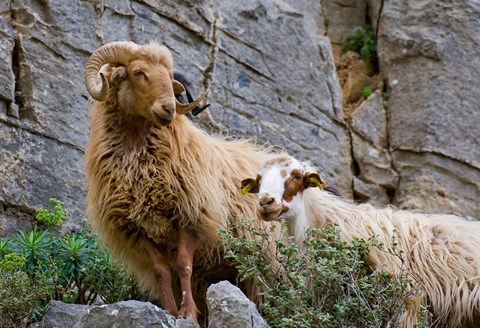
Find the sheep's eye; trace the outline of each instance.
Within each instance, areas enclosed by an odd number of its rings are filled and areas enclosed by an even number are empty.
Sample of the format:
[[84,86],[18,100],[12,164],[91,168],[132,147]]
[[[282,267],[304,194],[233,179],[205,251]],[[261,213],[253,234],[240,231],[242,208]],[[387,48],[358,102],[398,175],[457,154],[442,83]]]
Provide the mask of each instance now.
[[148,76],[141,70],[135,70],[133,73],[134,76],[143,76],[145,80],[149,81],[148,80]]
[[301,180],[302,179],[302,175],[298,174],[294,176],[294,179],[297,180]]

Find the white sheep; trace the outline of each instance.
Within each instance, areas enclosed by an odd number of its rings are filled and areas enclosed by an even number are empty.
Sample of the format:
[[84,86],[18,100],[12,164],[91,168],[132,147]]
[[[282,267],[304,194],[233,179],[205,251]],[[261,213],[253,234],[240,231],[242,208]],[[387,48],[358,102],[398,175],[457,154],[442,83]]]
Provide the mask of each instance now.
[[[316,170],[307,163],[302,163],[291,157],[280,156],[266,162],[255,179],[246,179],[242,181],[242,192],[258,193],[258,214],[261,219],[268,221],[286,218],[289,233],[299,245],[303,244],[306,229],[312,227],[321,228],[329,224],[338,224],[342,240],[350,241],[355,237],[366,239],[374,236],[385,245],[389,245],[394,234],[397,239],[399,249],[405,251],[405,265],[408,273],[420,283],[420,292],[405,304],[406,308],[402,319],[407,327],[413,327],[418,319],[419,305],[428,305],[440,325],[451,327],[477,327],[480,323],[480,222],[468,221],[458,216],[443,214],[427,214],[417,211],[398,210],[391,206],[382,209],[376,208],[369,204],[355,204],[323,190],[326,185]],[[393,274],[400,272],[402,266],[399,258],[381,250],[372,249],[368,259],[370,265],[374,268],[385,268]]]

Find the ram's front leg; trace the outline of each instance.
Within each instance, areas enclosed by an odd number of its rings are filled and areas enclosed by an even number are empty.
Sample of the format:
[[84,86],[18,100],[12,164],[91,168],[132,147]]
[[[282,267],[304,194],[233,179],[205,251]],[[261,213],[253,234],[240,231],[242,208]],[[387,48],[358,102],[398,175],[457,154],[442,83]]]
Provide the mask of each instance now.
[[197,247],[198,237],[192,232],[181,228],[179,235],[179,239],[177,263],[178,271],[181,280],[182,296],[181,307],[179,313],[179,317],[192,317],[196,320],[199,313],[192,295],[191,280],[193,268],[193,259]]
[[160,286],[160,290],[163,306],[165,310],[176,316],[178,315],[178,308],[173,294],[172,285],[172,278],[167,256],[165,249],[157,245],[148,239],[146,241],[146,248],[151,258],[155,275],[159,282]]

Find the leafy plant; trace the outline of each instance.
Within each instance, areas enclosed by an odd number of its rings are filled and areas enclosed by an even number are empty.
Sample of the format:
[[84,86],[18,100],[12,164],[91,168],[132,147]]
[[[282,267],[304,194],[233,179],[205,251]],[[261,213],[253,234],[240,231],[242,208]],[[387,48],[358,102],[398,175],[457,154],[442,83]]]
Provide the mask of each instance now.
[[87,231],[68,234],[63,236],[53,233],[51,228],[61,223],[65,217],[66,213],[61,202],[51,198],[51,210],[40,211],[39,220],[47,226],[46,230],[35,227],[30,231],[21,231],[10,237],[0,239],[0,327],[11,327],[24,326],[32,320],[39,320],[49,300],[54,299],[72,303],[90,304],[99,298],[107,302],[113,302],[140,297],[136,286],[123,267],[113,261],[107,250],[100,246],[94,235]]
[[355,239],[350,243],[340,240],[338,229],[334,226],[329,226],[323,229],[310,229],[302,250],[290,238],[275,240],[275,259],[277,263],[273,265],[265,251],[272,242],[269,231],[253,228],[251,220],[240,220],[235,228],[248,231],[252,238],[246,237],[244,233],[239,237],[234,237],[231,230],[220,232],[221,236],[228,250],[226,256],[234,261],[242,279],[255,279],[262,285],[264,299],[262,311],[268,323],[273,327],[285,328],[294,327],[381,327],[399,327],[398,318],[403,310],[405,300],[410,297],[415,290],[413,282],[404,271],[392,278],[385,270],[371,270],[365,260],[371,248],[377,248],[397,256],[402,256],[402,252],[397,247],[394,238],[388,250],[373,238],[367,240]]
[[69,234],[57,242],[58,246],[58,250],[55,255],[58,262],[61,282],[65,285],[75,289],[77,296],[74,302],[76,303],[85,304],[88,302],[87,293],[87,289],[83,282],[86,273],[82,269],[86,266],[88,266],[92,258],[93,247],[94,241],[82,234]]
[[11,252],[10,241],[9,239],[1,238],[0,239],[0,260],[2,260],[6,254],[12,253]]
[[13,247],[17,253],[25,257],[26,261],[26,269],[27,273],[32,274],[36,270],[38,266],[44,265],[48,262],[53,243],[51,236],[47,231],[39,231],[36,226],[30,232],[21,231],[16,235],[14,237],[14,242]]
[[362,94],[364,98],[368,98],[374,91],[371,86],[365,86],[362,90]]
[[50,198],[50,206],[47,208],[42,208],[36,211],[36,219],[41,223],[46,225],[50,228],[62,225],[65,218],[68,212],[63,208],[63,203],[55,198]]
[[93,293],[101,298],[104,303],[112,303],[127,299],[137,299],[142,297],[138,292],[137,286],[132,278],[125,271],[120,265],[113,260],[111,255],[103,247],[99,247],[94,258],[90,263],[89,266],[82,269],[90,274],[85,274],[85,283]]
[[36,307],[43,301],[47,300],[52,292],[52,288],[51,281],[47,272],[36,273],[35,280],[28,276],[22,269],[27,262],[26,258],[15,253],[4,255],[4,257],[0,262],[0,326],[5,328],[14,327],[26,327],[32,316]]
[[351,34],[345,37],[343,41],[343,52],[349,51],[353,51],[359,53],[362,59],[368,63],[372,63],[375,67],[378,59],[377,56],[377,46],[376,41],[374,37],[372,27],[368,26],[362,27],[358,26],[354,28]]

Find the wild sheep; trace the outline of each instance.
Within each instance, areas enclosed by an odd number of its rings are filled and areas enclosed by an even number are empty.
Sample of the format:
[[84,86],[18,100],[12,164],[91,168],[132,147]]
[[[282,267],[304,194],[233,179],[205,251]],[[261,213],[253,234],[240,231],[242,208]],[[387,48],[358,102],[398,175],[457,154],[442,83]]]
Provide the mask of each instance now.
[[[338,225],[342,239],[351,241],[353,237],[367,238],[374,236],[385,245],[390,245],[391,237],[395,234],[400,249],[405,251],[405,269],[421,284],[419,294],[407,301],[405,313],[403,319],[407,327],[412,327],[417,321],[419,305],[430,305],[431,311],[438,320],[439,325],[446,324],[450,327],[460,327],[478,325],[480,318],[480,222],[472,222],[453,215],[439,214],[434,215],[395,209],[391,207],[379,209],[367,204],[355,204],[326,192],[322,188],[326,186],[317,171],[307,163],[302,163],[291,157],[281,156],[265,162],[255,179],[246,179],[241,182],[243,192],[258,193],[258,214],[261,219],[268,221],[286,218],[289,233],[293,236],[295,241],[301,245],[305,237],[305,229],[312,227],[320,228],[330,224]],[[368,260],[370,265],[375,268],[384,267],[392,273],[399,273],[401,264],[398,258],[386,252],[372,249]]]
[[[184,87],[173,77],[173,61],[171,53],[167,48],[154,43],[141,46],[131,42],[112,42],[97,49],[88,60],[85,70],[85,83],[90,96],[90,139],[86,148],[85,165],[88,188],[88,214],[101,240],[129,266],[142,287],[150,291],[153,298],[160,299],[165,309],[175,315],[197,317],[197,305],[195,301],[204,297],[203,290],[191,284],[201,285],[207,281],[231,278],[232,269],[222,255],[224,249],[218,244],[217,229],[231,227],[238,217],[256,217],[256,197],[243,198],[238,191],[239,181],[237,177],[254,174],[262,162],[275,156],[274,152],[260,147],[248,141],[235,141],[209,135],[198,128],[183,115],[199,104],[204,94],[188,105],[176,101],[174,94],[183,93]],[[171,271],[178,272],[182,296],[179,310],[175,298],[176,278]],[[251,298],[255,288],[253,284],[245,286]]]

